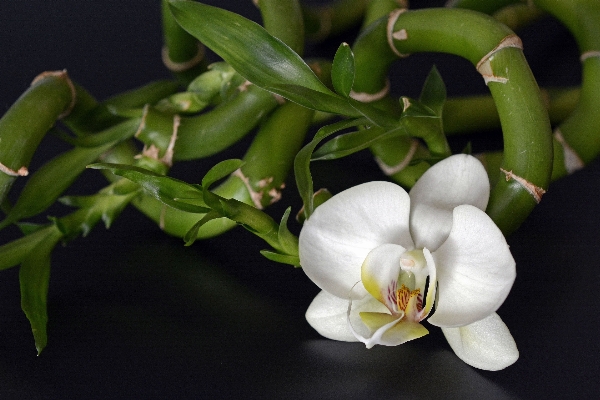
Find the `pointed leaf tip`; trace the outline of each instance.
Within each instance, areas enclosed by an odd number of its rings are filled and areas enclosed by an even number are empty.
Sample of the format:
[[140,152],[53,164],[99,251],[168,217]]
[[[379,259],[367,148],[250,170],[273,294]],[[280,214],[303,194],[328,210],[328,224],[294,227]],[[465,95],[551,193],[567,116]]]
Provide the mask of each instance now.
[[332,79],[332,83],[337,93],[346,97],[350,96],[351,91],[355,77],[355,69],[354,56],[350,46],[346,43],[342,43],[339,47],[334,57],[331,74]]

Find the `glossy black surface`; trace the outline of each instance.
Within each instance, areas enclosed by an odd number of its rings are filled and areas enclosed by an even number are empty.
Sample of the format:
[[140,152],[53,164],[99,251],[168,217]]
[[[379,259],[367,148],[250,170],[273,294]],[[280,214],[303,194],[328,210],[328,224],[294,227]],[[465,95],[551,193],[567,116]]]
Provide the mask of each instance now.
[[[179,239],[170,238],[133,209],[127,209],[108,232],[99,226],[87,237],[55,249],[49,298],[49,346],[37,358],[28,323],[20,309],[16,268],[0,273],[0,399],[126,398],[383,398],[430,398],[517,399],[590,396],[600,392],[599,298],[600,272],[600,163],[595,162],[586,169],[555,183],[523,226],[508,239],[519,271],[513,290],[499,312],[514,336],[521,355],[516,364],[500,372],[475,371],[454,356],[440,331],[432,326],[427,337],[398,347],[366,350],[362,344],[333,342],[319,337],[304,320],[303,313],[318,290],[299,270],[269,262],[257,252],[266,246],[242,229],[186,248]],[[32,78],[43,70],[68,68],[71,77],[100,98],[167,76],[160,63],[159,6],[155,2],[129,0],[125,2],[33,1],[5,2],[0,3],[0,107],[3,112],[28,85]],[[534,71],[543,85],[576,83],[579,76],[576,51],[568,34],[552,21],[542,21],[543,35],[531,30],[522,34]],[[362,154],[342,161],[314,165],[317,184],[336,191],[364,181],[382,178],[368,154]],[[459,71],[470,66],[450,57],[435,58],[451,92],[486,90],[478,76]],[[404,69],[414,68],[413,82],[401,77],[399,88],[415,96],[432,60],[416,55],[397,75],[413,76]],[[89,193],[104,185],[96,171],[88,171],[71,193]],[[213,161],[179,166],[176,172],[189,181],[200,178]],[[279,217],[290,202],[297,211],[299,201],[290,184],[283,204],[274,207],[271,215]],[[50,137],[36,163],[65,146]],[[221,2],[231,9],[248,10],[254,19],[258,15],[249,2]],[[550,53],[563,44],[567,50],[554,57]],[[67,212],[66,208],[53,208],[54,216]],[[15,231],[1,231],[2,242]],[[333,52],[339,41],[329,44]]]

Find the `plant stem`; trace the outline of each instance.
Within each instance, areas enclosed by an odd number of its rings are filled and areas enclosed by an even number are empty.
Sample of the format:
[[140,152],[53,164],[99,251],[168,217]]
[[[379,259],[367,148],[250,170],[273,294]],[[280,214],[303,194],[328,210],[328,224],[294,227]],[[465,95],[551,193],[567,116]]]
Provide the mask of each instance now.
[[[471,96],[448,98],[445,104],[443,116],[444,132],[448,135],[452,135],[482,131],[500,128],[500,120],[494,100],[490,95],[475,95]],[[574,109],[579,101],[580,93],[580,88],[561,88],[543,89],[542,87],[541,91],[546,103],[550,120],[553,125],[557,124],[565,120]]]
[[[298,152],[311,121],[314,112],[294,103],[286,103],[273,112],[260,129],[243,159],[246,163],[239,172],[233,175],[212,192],[224,198],[233,198],[259,208],[266,206],[279,198],[282,185],[290,170],[294,155]],[[168,207],[152,197],[144,195],[134,199],[133,204],[142,212],[157,223],[166,233],[183,238],[189,230],[204,215],[190,213]],[[218,218],[207,223],[201,228],[198,235],[200,239],[216,236],[235,226],[235,222],[225,218]]]
[[162,55],[164,64],[182,83],[187,85],[190,82],[198,75],[206,70],[207,64],[204,59],[204,46],[195,38],[180,27],[175,20],[170,10],[168,0],[162,0],[162,21],[164,46]]
[[511,5],[520,1],[521,0],[487,0],[483,1],[479,0],[448,0],[445,7],[449,7],[467,9],[480,12],[487,14],[491,14],[507,6]]
[[474,64],[486,79],[499,113],[503,131],[505,150],[502,168],[507,179],[500,179],[491,192],[487,212],[505,234],[511,233],[522,223],[540,199],[550,180],[552,161],[552,143],[549,120],[538,87],[521,50],[518,39],[510,29],[491,18],[469,10],[447,9],[429,9],[406,12],[397,15],[388,38],[394,46],[392,51],[402,54],[426,51],[451,53],[464,57]]
[[513,30],[518,30],[532,23],[544,15],[543,11],[536,7],[531,3],[526,4],[515,4],[509,5],[494,12],[492,15],[495,19],[509,27]]
[[301,7],[298,0],[258,0],[257,2],[260,9],[263,21],[263,25],[268,32],[282,41],[298,54],[302,56],[304,49],[304,24]]
[[[573,112],[555,131],[555,136],[560,135],[565,141],[564,151],[572,154],[564,159],[577,157],[582,165],[590,162],[600,154],[600,130],[598,122],[598,115],[600,104],[600,23],[600,2],[583,0],[537,0],[533,3],[543,10],[551,14],[563,23],[574,36],[580,50],[583,67],[582,76],[582,85],[579,103]],[[566,165],[567,171],[572,172],[574,166]]]
[[2,203],[16,178],[28,174],[27,167],[40,141],[56,120],[67,114],[75,103],[75,89],[65,71],[56,71],[41,74],[35,78],[30,87],[11,107],[0,120],[0,203]]
[[331,36],[334,36],[358,24],[364,14],[370,0],[337,0],[328,5],[310,6],[304,6],[303,10],[306,28],[306,32],[310,40],[317,42],[322,41]]

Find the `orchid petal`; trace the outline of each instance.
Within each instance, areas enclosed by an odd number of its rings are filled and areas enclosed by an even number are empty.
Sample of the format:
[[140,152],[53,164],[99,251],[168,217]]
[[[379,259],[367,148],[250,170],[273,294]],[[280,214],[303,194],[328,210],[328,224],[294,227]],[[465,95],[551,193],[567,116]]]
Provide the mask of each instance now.
[[431,251],[435,251],[447,238],[452,226],[452,211],[457,205],[469,204],[485,211],[489,197],[490,189],[488,176],[481,162],[469,155],[459,154],[447,158],[439,162],[427,170],[410,191],[411,204],[410,221],[410,228],[414,242],[417,248],[427,247]]
[[401,271],[400,262],[400,257],[407,250],[403,247],[395,244],[385,244],[375,248],[369,253],[365,259],[361,269],[361,276],[362,282],[366,290],[376,299],[385,305],[393,314],[397,314],[399,310],[396,301],[396,294],[398,282],[398,278]]
[[497,371],[505,368],[514,363],[519,358],[519,353],[515,342],[510,332],[502,320],[495,312],[484,319],[462,327],[456,328],[441,328],[448,342],[458,357],[471,366],[484,370]]
[[[338,194],[319,206],[305,223],[299,238],[299,255],[301,264],[308,277],[322,289],[341,298],[347,298],[350,291],[361,278],[361,265],[371,250],[384,243],[396,243],[408,248],[413,247],[408,225],[410,202],[408,194],[399,186],[388,182],[369,182],[348,189]],[[359,298],[367,293],[361,284],[353,292],[353,298]]]
[[375,345],[394,346],[399,345],[411,340],[419,338],[429,333],[427,329],[417,322],[408,321],[404,320],[400,317],[385,313],[369,312],[361,312],[360,315],[364,323],[368,326],[372,333],[371,337],[365,337],[355,332],[353,326],[350,327],[357,339],[365,344],[367,348],[371,348]]
[[427,263],[427,270],[429,277],[429,284],[426,295],[425,302],[425,306],[420,315],[419,318],[421,320],[425,319],[429,314],[435,301],[436,296],[437,282],[437,272],[435,262],[432,255],[428,249],[424,247],[423,253]]
[[467,325],[482,319],[497,310],[508,295],[516,276],[515,263],[503,234],[490,218],[482,210],[470,205],[463,205],[454,208],[452,229],[448,238],[433,254],[437,266],[438,296],[435,313],[428,319],[431,324],[443,327],[455,327]]
[[[305,315],[308,322],[320,335],[333,340],[343,341],[356,342],[357,340],[348,327],[347,312],[348,304],[349,300],[337,297],[322,290],[314,299],[310,305]],[[360,311],[373,312],[384,312],[388,310],[379,302],[367,294],[362,300],[353,300],[353,311],[351,317],[351,322],[355,325],[362,325],[361,319],[359,315]]]

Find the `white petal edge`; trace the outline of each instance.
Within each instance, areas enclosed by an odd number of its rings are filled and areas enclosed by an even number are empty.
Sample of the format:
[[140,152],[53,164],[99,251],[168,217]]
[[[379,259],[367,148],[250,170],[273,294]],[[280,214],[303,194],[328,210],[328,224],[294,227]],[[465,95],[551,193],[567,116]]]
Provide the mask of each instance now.
[[[299,237],[299,252],[300,262],[307,276],[322,289],[341,298],[347,298],[351,288],[361,279],[361,266],[368,253],[374,248],[385,243],[397,243],[408,249],[413,247],[408,224],[410,208],[410,199],[407,193],[398,185],[388,182],[369,182],[348,189],[336,195],[317,208],[310,218],[305,222]],[[354,292],[357,299],[367,293],[361,285]]]
[[518,360],[519,354],[516,344],[506,325],[495,312],[485,319],[463,327],[455,328],[441,328],[448,342],[458,357],[466,363],[476,368],[484,370],[495,371],[503,369],[511,365]]
[[463,154],[458,154],[447,158],[432,166],[416,183],[410,191],[411,204],[410,227],[413,239],[417,248],[427,247],[431,251],[435,251],[447,237],[452,225],[452,210],[457,206],[464,204],[469,204],[485,211],[489,197],[490,187],[488,176],[481,162],[474,157]]
[[507,297],[516,276],[515,263],[503,234],[486,213],[471,205],[464,205],[454,208],[452,229],[447,240],[432,254],[437,268],[438,294],[435,312],[428,320],[431,324],[442,327],[455,327],[467,325],[482,319],[497,310]]
[[436,267],[435,262],[431,253],[427,248],[424,248],[423,251],[427,264],[427,270],[429,278],[429,285],[425,299],[425,307],[422,311],[421,320],[427,318],[431,311],[436,298],[437,284],[437,271]]
[[[428,330],[419,323],[411,321],[405,321],[402,315],[397,316],[393,316],[389,314],[372,313],[371,317],[377,316],[377,320],[381,317],[389,322],[380,325],[374,330],[370,336],[366,336],[358,332],[351,323],[352,302],[349,302],[347,313],[349,328],[359,342],[364,343],[368,350],[376,345],[391,346],[396,346],[404,343],[408,341],[416,339],[428,334]],[[360,317],[364,316],[363,312]]]
[[[347,311],[349,300],[348,298],[340,298],[322,290],[313,300],[306,312],[305,317],[308,322],[320,335],[333,340],[352,342],[358,341],[349,328],[348,323]],[[353,301],[353,307],[351,317],[351,321],[354,326],[363,327],[364,325],[359,315],[361,311],[382,312],[387,312],[386,307],[371,296],[367,295],[362,299]],[[368,330],[365,326],[363,334],[368,334]]]

